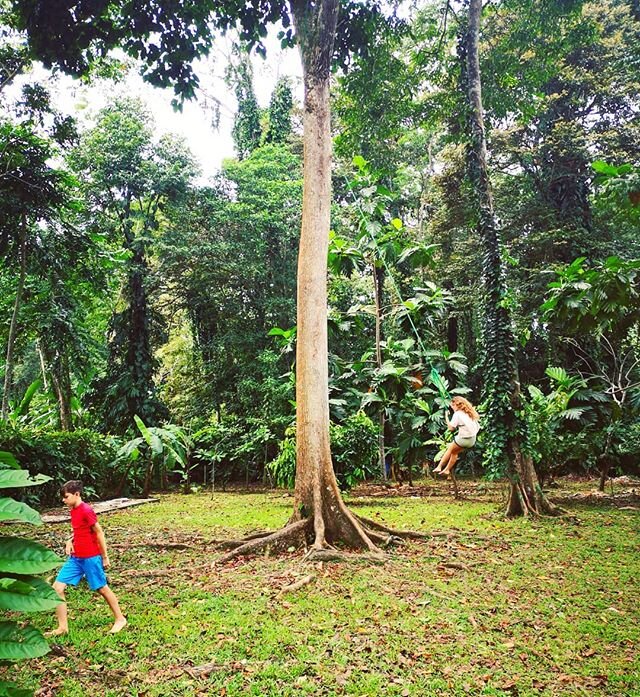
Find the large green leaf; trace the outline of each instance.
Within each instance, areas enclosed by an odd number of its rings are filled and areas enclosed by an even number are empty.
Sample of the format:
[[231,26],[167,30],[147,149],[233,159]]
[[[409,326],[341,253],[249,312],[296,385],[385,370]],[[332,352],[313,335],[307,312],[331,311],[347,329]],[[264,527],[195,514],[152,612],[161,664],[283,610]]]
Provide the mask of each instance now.
[[42,381],[39,377],[29,385],[18,407],[14,411],[12,415],[13,418],[17,418],[24,415],[28,412],[30,404],[36,392],[42,385]]
[[5,497],[0,499],[0,521],[7,521],[9,520],[30,523],[34,525],[41,525],[42,521],[39,513],[28,505]]
[[40,631],[31,626],[21,628],[14,622],[4,621],[0,623],[0,660],[12,661],[16,661],[35,658],[45,655],[50,649],[45,639]]
[[14,683],[4,681],[0,681],[0,697],[33,697],[33,691],[29,689],[20,687]]
[[41,574],[58,566],[64,561],[47,548],[33,541],[10,537],[0,537],[0,572],[20,574]]
[[152,428],[147,427],[139,416],[134,415],[134,419],[142,435],[146,442],[150,447],[153,454],[160,455],[163,453],[163,443],[161,439],[158,435],[155,428],[151,427]]
[[51,477],[42,474],[38,474],[32,477],[27,470],[22,470],[9,469],[5,470],[0,470],[0,488],[19,488],[40,485],[51,480]]
[[52,610],[61,602],[59,597],[55,590],[47,583],[43,579],[31,576],[22,576],[18,577],[6,577],[0,578],[0,609],[23,612],[34,612]]
[[5,468],[19,469],[20,465],[15,457],[12,453],[5,451],[0,451],[0,468]]

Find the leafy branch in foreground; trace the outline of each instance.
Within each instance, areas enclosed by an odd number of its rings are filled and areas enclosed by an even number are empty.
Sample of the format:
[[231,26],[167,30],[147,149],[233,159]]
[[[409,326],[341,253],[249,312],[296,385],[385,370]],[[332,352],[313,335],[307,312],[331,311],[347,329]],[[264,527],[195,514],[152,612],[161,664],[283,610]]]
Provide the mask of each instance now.
[[[63,561],[50,550],[36,542],[12,536],[1,536],[0,541],[0,608],[5,611],[18,612],[34,612],[54,609],[60,602],[58,595],[49,584],[37,576],[58,566]],[[40,657],[49,652],[49,647],[42,633],[31,625],[23,625],[15,621],[0,621],[0,661],[12,662]],[[42,475],[31,477],[28,471],[20,469],[18,462],[11,453],[0,451],[0,489],[10,489],[40,485],[51,478]],[[11,521],[36,525],[42,524],[39,513],[27,505],[7,497],[0,497],[0,521]],[[0,681],[0,695],[10,695],[14,697],[23,697],[33,693],[6,681]]]

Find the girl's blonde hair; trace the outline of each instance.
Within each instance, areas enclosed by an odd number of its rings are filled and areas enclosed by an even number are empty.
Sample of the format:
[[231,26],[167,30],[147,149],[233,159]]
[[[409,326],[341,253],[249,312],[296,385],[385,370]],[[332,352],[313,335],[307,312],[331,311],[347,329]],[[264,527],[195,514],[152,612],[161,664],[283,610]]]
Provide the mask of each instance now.
[[479,414],[473,406],[468,400],[463,397],[459,396],[455,396],[452,400],[451,404],[455,404],[458,408],[464,412],[471,418],[475,421],[479,421]]

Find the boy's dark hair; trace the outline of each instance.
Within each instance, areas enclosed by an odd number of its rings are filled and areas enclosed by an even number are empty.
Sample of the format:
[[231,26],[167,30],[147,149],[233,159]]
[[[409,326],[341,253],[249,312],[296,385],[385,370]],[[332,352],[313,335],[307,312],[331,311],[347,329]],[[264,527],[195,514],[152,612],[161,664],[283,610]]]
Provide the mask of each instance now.
[[61,495],[63,496],[68,493],[75,494],[82,494],[83,488],[82,482],[78,480],[70,480],[65,483],[61,486],[60,491]]

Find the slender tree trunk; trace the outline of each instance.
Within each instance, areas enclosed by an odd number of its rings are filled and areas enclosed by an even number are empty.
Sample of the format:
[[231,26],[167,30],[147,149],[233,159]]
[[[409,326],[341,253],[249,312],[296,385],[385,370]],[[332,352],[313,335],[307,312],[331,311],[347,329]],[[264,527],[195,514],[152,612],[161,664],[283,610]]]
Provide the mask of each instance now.
[[308,558],[312,560],[341,559],[343,555],[329,548],[338,543],[367,552],[370,559],[379,560],[384,557],[376,543],[389,544],[398,536],[424,538],[423,533],[393,531],[375,522],[355,516],[345,506],[338,488],[331,457],[329,431],[327,302],[327,265],[331,195],[331,145],[329,88],[330,66],[337,23],[339,0],[318,0],[313,4],[303,0],[290,0],[303,67],[304,83],[304,172],[302,225],[298,262],[296,374],[296,468],[294,510],[288,525],[278,532],[255,535],[232,544],[234,548],[221,561],[266,550],[286,549],[291,544],[310,544]]
[[52,365],[51,378],[53,387],[57,397],[58,405],[60,429],[63,431],[72,431],[73,429],[71,404],[72,394],[68,360],[65,355],[58,355],[49,363]]
[[20,269],[13,310],[8,337],[5,365],[5,371],[1,414],[2,420],[7,420],[9,412],[9,402],[11,390],[14,364],[14,359],[13,352],[17,335],[18,319],[21,306],[26,274],[26,263],[27,259],[26,242],[26,221],[24,216],[20,226],[19,239],[19,249]]
[[598,460],[600,466],[599,491],[604,492],[605,488],[605,484],[611,467],[613,463],[610,453],[610,449],[613,435],[612,431],[612,427],[615,419],[612,415],[610,422],[604,449]]
[[[375,339],[376,361],[378,369],[382,369],[382,350],[381,346],[382,340],[382,297],[384,281],[384,268],[376,268],[375,261],[372,265],[374,290],[375,309],[376,313],[375,318]],[[379,434],[378,438],[379,450],[379,464],[382,478],[387,480],[387,475],[385,461],[385,419],[384,408],[380,408],[379,419]]]
[[145,281],[148,269],[141,243],[134,241],[134,252],[128,279],[130,303],[129,311],[129,325],[128,329],[129,337],[126,362],[128,368],[131,372],[131,381],[136,390],[136,395],[128,398],[128,410],[131,418],[137,413],[148,425],[157,425],[153,420],[149,402],[149,395],[153,390],[153,359],[149,334],[149,311]]
[[40,343],[40,340],[36,340],[36,348],[39,358],[42,377],[43,387],[44,392],[48,392],[48,383],[46,369],[46,365],[45,356]]
[[[544,496],[530,456],[523,453],[518,432],[518,413],[521,408],[521,393],[515,351],[515,340],[511,328],[511,320],[507,309],[502,301],[505,294],[504,268],[501,257],[498,232],[495,217],[487,164],[486,134],[484,125],[478,48],[482,8],[482,0],[469,0],[469,8],[466,53],[469,112],[472,140],[470,152],[470,174],[474,188],[478,211],[478,230],[484,247],[484,276],[486,300],[485,311],[485,349],[487,353],[489,395],[495,403],[488,413],[501,417],[507,433],[506,452],[510,491],[507,507],[507,515],[552,514],[558,511]],[[500,399],[507,394],[509,399]],[[499,424],[490,424],[494,428]]]

